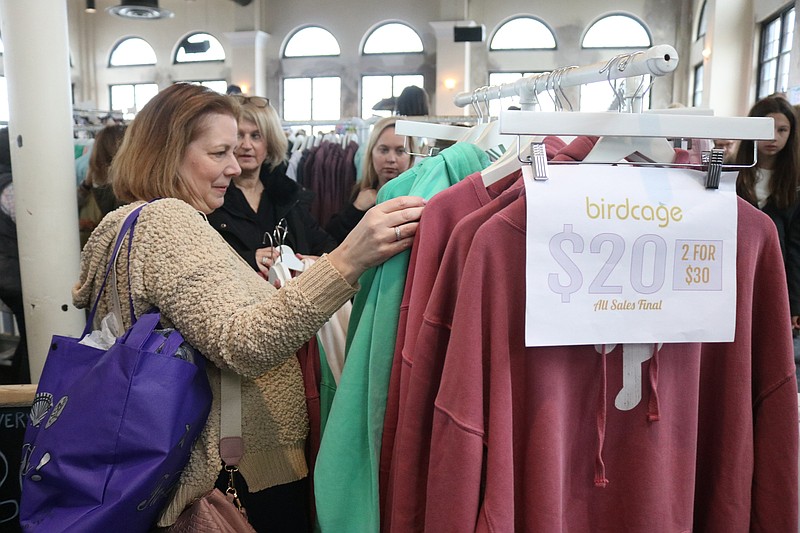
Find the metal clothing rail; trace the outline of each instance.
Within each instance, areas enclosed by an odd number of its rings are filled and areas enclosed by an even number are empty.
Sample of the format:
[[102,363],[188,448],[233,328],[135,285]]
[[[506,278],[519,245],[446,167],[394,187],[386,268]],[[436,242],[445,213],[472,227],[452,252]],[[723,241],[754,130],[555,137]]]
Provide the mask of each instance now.
[[548,90],[555,91],[568,87],[609,80],[643,75],[662,76],[671,73],[676,69],[679,59],[677,52],[671,45],[657,45],[643,51],[614,56],[608,60],[585,66],[574,66],[561,68],[548,72],[530,75],[509,83],[483,87],[470,92],[462,92],[454,98],[455,105],[461,107],[503,97],[520,96],[520,105],[523,110],[531,110],[537,101],[537,94]]

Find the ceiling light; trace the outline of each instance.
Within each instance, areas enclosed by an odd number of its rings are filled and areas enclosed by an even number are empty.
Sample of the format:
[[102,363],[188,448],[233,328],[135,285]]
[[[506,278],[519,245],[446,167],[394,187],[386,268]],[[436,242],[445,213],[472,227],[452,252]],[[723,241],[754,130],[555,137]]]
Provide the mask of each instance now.
[[153,19],[172,18],[175,14],[168,10],[158,8],[158,0],[122,0],[120,5],[107,8],[108,13],[124,18],[146,20]]

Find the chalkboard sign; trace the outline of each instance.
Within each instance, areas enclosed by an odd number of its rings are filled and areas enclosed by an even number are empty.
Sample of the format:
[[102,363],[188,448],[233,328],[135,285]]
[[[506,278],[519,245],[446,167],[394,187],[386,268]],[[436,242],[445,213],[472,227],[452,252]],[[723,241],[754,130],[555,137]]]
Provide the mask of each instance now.
[[21,485],[20,473],[21,451],[25,429],[30,409],[35,393],[35,385],[10,385],[0,387],[0,531],[14,533],[22,531],[19,524],[19,505]]

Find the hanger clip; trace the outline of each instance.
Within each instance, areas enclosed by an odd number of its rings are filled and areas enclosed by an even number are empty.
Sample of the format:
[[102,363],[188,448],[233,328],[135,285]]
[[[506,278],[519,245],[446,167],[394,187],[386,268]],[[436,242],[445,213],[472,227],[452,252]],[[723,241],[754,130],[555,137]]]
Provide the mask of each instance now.
[[715,148],[710,151],[708,159],[708,165],[706,181],[706,189],[718,189],[724,158],[724,150],[722,149]]
[[532,168],[534,181],[544,181],[548,180],[547,167],[547,161],[545,145],[543,142],[531,142],[531,156],[530,163]]

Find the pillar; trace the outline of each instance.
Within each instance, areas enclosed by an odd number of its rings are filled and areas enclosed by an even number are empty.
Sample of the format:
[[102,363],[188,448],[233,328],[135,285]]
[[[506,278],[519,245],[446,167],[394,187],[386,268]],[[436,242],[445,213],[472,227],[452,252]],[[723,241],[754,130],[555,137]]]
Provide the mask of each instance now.
[[269,34],[257,30],[255,31],[241,31],[224,33],[231,46],[230,52],[231,62],[231,82],[241,87],[247,95],[267,96],[266,77],[266,47]]
[[73,141],[67,12],[67,3],[62,0],[0,0],[0,31],[5,49],[3,58],[8,87],[9,109],[9,128],[16,206],[17,228],[28,346],[32,381],[38,381],[53,334],[77,336],[85,325],[84,312],[72,307],[71,289],[79,275],[79,240]]
[[471,42],[454,42],[454,27],[475,25],[474,21],[441,21],[429,22],[436,36],[436,70],[435,111],[436,115],[470,115],[470,108],[460,108],[454,104],[454,98],[459,93],[472,90],[470,81],[471,71]]

